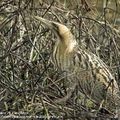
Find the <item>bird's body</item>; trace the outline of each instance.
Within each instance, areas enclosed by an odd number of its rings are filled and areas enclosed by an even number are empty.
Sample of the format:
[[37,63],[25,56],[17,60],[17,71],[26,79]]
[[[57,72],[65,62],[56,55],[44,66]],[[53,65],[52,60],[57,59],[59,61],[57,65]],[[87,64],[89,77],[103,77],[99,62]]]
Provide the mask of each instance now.
[[37,16],[35,16],[35,19],[39,20],[43,23],[47,25],[50,29],[54,31],[54,32],[58,38],[58,39],[56,42],[55,48],[53,54],[53,59],[58,69],[59,68],[62,70],[67,71],[68,76],[68,80],[69,78],[71,83],[70,83],[69,87],[72,87],[73,85],[73,90],[76,86],[78,81],[79,82],[81,89],[82,93],[83,92],[98,103],[99,103],[103,100],[111,101],[108,103],[111,104],[112,104],[112,102],[116,104],[114,100],[113,99],[117,98],[119,90],[118,85],[116,81],[112,75],[106,64],[98,57],[94,54],[87,51],[83,50],[78,47],[78,43],[76,41],[74,37],[70,31],[67,27],[59,23],[50,21],[47,20]]
[[[107,99],[106,96],[109,92],[111,94],[111,98],[113,94],[116,95],[118,94],[119,90],[117,83],[112,75],[109,70],[105,63],[99,58],[95,55],[93,54],[79,49],[79,51],[77,51],[76,59],[78,59],[80,68],[79,68],[76,70],[80,72],[77,72],[77,73],[80,78],[81,75],[81,79],[79,78],[78,78],[80,82],[81,87],[82,87],[85,92],[93,99],[99,103],[104,99]],[[86,87],[83,87],[81,86],[85,86]]]

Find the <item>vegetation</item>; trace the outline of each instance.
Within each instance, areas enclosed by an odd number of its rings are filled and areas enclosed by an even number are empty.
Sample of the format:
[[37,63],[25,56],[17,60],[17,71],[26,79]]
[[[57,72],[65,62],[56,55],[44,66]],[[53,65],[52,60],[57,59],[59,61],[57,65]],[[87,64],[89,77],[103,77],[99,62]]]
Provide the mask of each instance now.
[[55,103],[54,100],[61,98],[66,94],[65,86],[66,78],[62,77],[63,73],[62,73],[55,68],[54,64],[51,59],[52,54],[56,39],[56,38],[52,32],[39,22],[37,22],[33,19],[33,15],[37,15],[48,19],[62,23],[69,27],[74,35],[79,44],[82,49],[86,49],[90,51],[100,57],[109,67],[111,71],[115,77],[119,85],[120,83],[120,30],[119,32],[120,26],[120,4],[119,0],[100,0],[102,1],[95,0],[91,0],[91,4],[88,0],[21,0],[0,0],[0,110],[1,114],[12,113],[16,112],[22,115],[28,116],[32,117],[28,119],[33,119],[37,117],[49,119],[81,119],[97,119],[104,120],[113,118],[113,115],[104,115],[99,113],[99,108],[96,108],[93,102],[90,100],[86,102],[85,98],[83,99],[81,95],[77,93],[78,87],[71,97],[66,103],[60,104]]

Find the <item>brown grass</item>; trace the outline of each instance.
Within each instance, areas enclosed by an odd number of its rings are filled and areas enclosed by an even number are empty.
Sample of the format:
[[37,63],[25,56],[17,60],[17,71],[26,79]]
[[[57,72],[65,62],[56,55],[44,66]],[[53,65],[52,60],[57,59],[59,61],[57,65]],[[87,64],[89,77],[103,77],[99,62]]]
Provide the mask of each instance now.
[[[44,2],[41,0],[8,0],[1,0],[0,3],[0,112],[27,112],[27,114],[35,116],[42,116],[42,115],[48,119],[52,116],[56,119],[82,119],[80,120],[87,119],[90,117],[94,119],[96,118],[106,119],[106,116],[101,115],[97,113],[98,109],[91,100],[87,103],[82,99],[82,95],[79,95],[77,88],[72,97],[68,101],[68,102],[61,105],[54,103],[55,98],[56,99],[66,95],[65,84],[66,79],[62,77],[62,73],[56,70],[54,64],[51,60],[51,57],[56,38],[52,32],[40,23],[33,20],[31,15],[36,15],[44,17],[50,20],[56,21],[64,24],[68,26],[71,30],[77,40],[79,44],[82,49],[87,49],[100,57],[110,68],[119,85],[120,75],[120,31],[119,33],[120,25],[119,2],[116,1],[112,3],[109,0],[108,0],[103,9],[103,4],[95,2],[94,0],[95,4],[89,4],[89,2],[84,2],[88,0],[80,0],[83,1],[76,5],[76,0],[73,1],[72,5],[68,2],[56,0],[50,1],[45,0]],[[75,102],[80,98],[80,103]],[[112,116],[107,116],[109,120]],[[111,4],[113,4],[111,8]]]

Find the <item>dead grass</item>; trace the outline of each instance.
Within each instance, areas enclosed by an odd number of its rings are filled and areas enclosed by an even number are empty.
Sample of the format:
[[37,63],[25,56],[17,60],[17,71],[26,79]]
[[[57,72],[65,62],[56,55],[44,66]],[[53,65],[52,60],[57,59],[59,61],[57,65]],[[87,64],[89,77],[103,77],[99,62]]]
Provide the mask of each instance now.
[[[90,118],[93,119],[106,119],[106,116],[101,115],[97,113],[98,109],[90,101],[88,105],[85,101],[78,104],[76,101],[78,100],[77,93],[78,89],[76,87],[76,91],[66,104],[61,105],[54,103],[54,100],[63,96],[65,96],[66,92],[64,84],[66,79],[62,77],[62,73],[56,70],[51,60],[51,56],[56,39],[49,29],[37,22],[32,19],[32,15],[38,15],[46,18],[50,20],[61,22],[69,27],[77,40],[79,44],[82,49],[87,49],[92,52],[99,56],[110,68],[119,85],[120,75],[120,33],[119,31],[120,27],[119,16],[118,7],[120,3],[116,2],[116,10],[109,9],[109,12],[107,6],[103,9],[101,5],[100,10],[95,7],[89,6],[89,5],[84,2],[75,6],[71,9],[56,1],[47,1],[25,0],[26,1],[1,0],[0,3],[0,111],[3,112],[26,112],[31,115],[36,116],[34,115],[42,116],[42,115],[48,119],[52,116],[56,119],[81,119],[81,120]],[[107,116],[108,119],[111,119],[111,116]],[[112,16],[110,20],[110,15]]]

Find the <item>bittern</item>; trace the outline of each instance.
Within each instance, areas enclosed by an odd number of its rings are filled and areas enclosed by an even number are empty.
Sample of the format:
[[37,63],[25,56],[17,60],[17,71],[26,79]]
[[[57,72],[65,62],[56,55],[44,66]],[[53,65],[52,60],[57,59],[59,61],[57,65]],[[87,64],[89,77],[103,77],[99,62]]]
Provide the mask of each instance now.
[[[109,104],[110,105],[115,103],[116,107],[118,104],[119,98],[118,91],[119,93],[119,88],[117,83],[115,79],[111,73],[107,65],[98,57],[94,54],[86,50],[81,49],[78,44],[75,38],[69,29],[64,25],[57,22],[50,21],[46,19],[36,16],[34,16],[35,19],[40,21],[53,31],[57,38],[55,46],[53,53],[53,60],[57,67],[64,71],[65,71],[69,74],[68,75],[69,80],[70,78],[72,79],[70,82],[69,89],[73,88],[72,89],[74,90],[77,84],[79,84],[81,91],[98,103],[100,103],[104,100],[106,100]],[[70,77],[73,76],[75,77]]]

